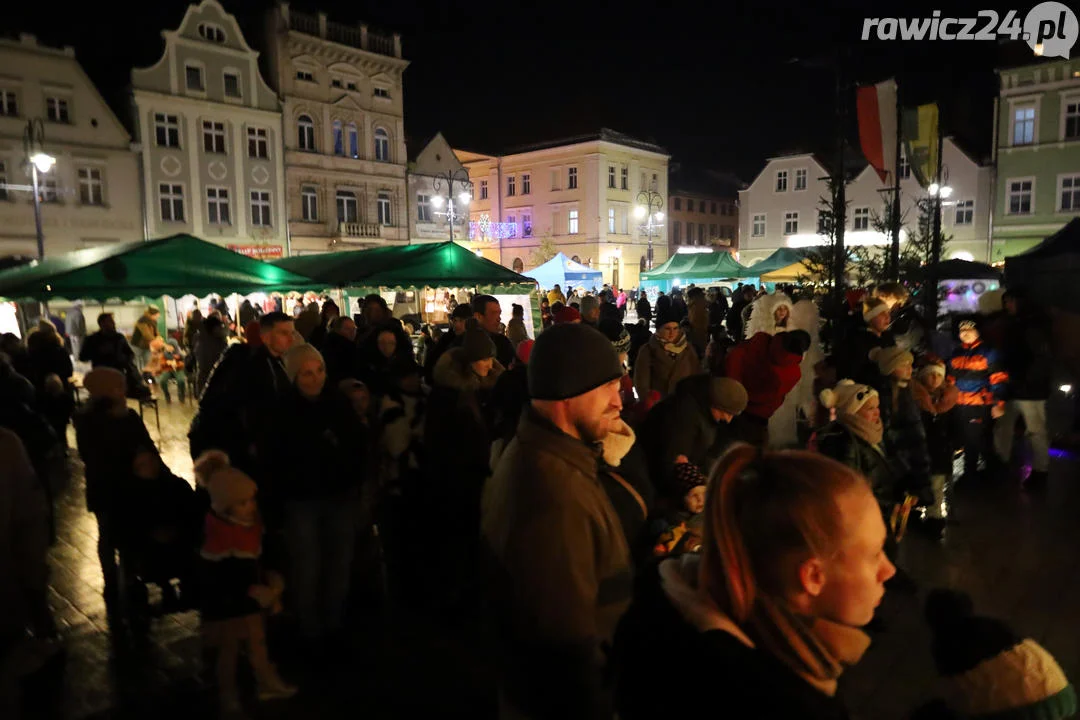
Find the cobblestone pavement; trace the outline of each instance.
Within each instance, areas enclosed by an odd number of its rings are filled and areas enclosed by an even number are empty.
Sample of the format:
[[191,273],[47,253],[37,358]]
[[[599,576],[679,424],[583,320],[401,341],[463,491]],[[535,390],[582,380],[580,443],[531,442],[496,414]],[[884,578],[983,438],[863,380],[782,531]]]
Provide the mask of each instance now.
[[[959,489],[948,543],[938,547],[914,532],[901,545],[901,563],[920,585],[918,595],[890,594],[882,608],[887,630],[878,635],[863,662],[842,679],[841,691],[857,717],[878,720],[901,717],[935,691],[935,679],[929,655],[929,637],[921,618],[921,601],[928,588],[946,584],[972,593],[980,612],[1002,617],[1052,651],[1073,679],[1080,678],[1080,648],[1074,640],[1080,624],[1080,577],[1075,550],[1080,546],[1080,524],[1074,521],[1080,505],[1080,463],[1060,457],[1053,462],[1050,486],[1044,494],[1027,496],[1014,485]],[[102,580],[95,553],[96,525],[85,509],[79,461],[75,458],[73,485],[58,503],[59,540],[50,552],[52,579],[49,597],[67,649],[29,688],[28,717],[85,718],[214,717],[213,690],[204,677],[197,615],[191,611],[155,619],[142,641],[121,629],[111,632],[101,594]],[[359,593],[346,659],[327,663],[317,671],[276,644],[271,626],[272,651],[286,676],[302,685],[296,699],[251,707],[253,718],[385,717],[495,717],[491,667],[484,665],[489,638],[477,622],[458,618],[436,621],[431,613],[384,607],[377,592]],[[145,420],[170,467],[186,479],[193,477],[185,433],[193,407],[161,404],[161,434],[150,411]]]

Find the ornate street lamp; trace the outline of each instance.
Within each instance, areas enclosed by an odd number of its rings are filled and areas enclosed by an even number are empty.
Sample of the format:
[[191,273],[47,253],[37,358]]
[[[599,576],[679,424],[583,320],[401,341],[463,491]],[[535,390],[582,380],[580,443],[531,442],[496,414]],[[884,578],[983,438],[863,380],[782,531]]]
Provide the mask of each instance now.
[[43,174],[49,172],[55,164],[56,158],[43,151],[44,137],[44,125],[39,117],[28,120],[24,133],[24,153],[26,162],[30,167],[34,205],[38,259],[44,259],[44,239],[41,215],[41,201],[39,189],[39,173]]
[[664,214],[662,210],[664,205],[663,196],[658,192],[648,189],[639,192],[636,200],[635,217],[642,222],[640,228],[648,237],[647,261],[649,270],[653,269],[653,238],[663,227]]
[[[432,198],[431,202],[437,209],[445,206],[446,210],[435,213],[447,217],[450,230],[450,240],[454,241],[454,225],[458,217],[464,215],[472,197],[472,185],[467,172],[463,167],[458,170],[435,174],[433,181],[433,188],[436,194]],[[456,196],[456,199],[463,209],[460,213],[455,208],[454,186],[455,182],[459,183],[460,190]],[[439,193],[445,185],[446,191],[445,196]]]

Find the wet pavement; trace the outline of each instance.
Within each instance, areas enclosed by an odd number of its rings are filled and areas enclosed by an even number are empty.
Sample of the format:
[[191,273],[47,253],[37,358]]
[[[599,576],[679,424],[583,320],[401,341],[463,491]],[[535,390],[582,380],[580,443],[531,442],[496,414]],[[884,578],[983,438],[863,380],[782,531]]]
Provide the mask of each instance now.
[[[1048,647],[1074,681],[1080,677],[1080,647],[1074,642],[1080,623],[1080,570],[1075,549],[1080,546],[1080,462],[1063,456],[1053,461],[1049,487],[1043,494],[1027,495],[1015,484],[958,488],[948,541],[940,547],[913,530],[901,545],[901,563],[919,584],[918,595],[890,593],[882,609],[887,629],[878,635],[863,662],[844,677],[840,690],[856,717],[877,720],[900,718],[935,694],[935,679],[920,605],[927,589],[946,585],[971,592],[980,613],[998,616]],[[110,625],[101,595],[102,579],[96,555],[96,525],[85,509],[79,460],[72,459],[73,484],[58,502],[58,541],[50,552],[52,578],[49,596],[67,651],[34,679],[27,702],[27,717],[78,719],[83,718],[216,717],[211,671],[205,674],[196,612],[185,612],[154,619],[145,635]],[[249,706],[251,718],[363,717],[368,718],[451,717],[495,718],[492,669],[486,662],[489,638],[481,623],[464,617],[440,615],[384,602],[376,580],[357,591],[352,629],[339,659],[299,657],[280,639],[288,633],[271,625],[271,651],[286,677],[300,684],[301,694],[290,700]],[[146,423],[171,470],[190,480],[193,474],[185,437],[193,406],[160,404],[161,433],[149,408]],[[377,563],[369,554],[362,577],[378,577]]]

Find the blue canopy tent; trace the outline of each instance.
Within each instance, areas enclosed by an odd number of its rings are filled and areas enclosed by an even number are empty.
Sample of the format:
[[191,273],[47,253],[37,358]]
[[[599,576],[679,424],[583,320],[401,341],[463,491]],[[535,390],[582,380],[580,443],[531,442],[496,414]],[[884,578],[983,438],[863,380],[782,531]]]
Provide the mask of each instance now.
[[603,284],[603,276],[602,272],[573,261],[560,251],[549,261],[531,270],[525,271],[524,275],[537,281],[542,289],[551,290],[557,283],[564,290],[570,287],[577,287],[581,286],[587,289],[600,288]]

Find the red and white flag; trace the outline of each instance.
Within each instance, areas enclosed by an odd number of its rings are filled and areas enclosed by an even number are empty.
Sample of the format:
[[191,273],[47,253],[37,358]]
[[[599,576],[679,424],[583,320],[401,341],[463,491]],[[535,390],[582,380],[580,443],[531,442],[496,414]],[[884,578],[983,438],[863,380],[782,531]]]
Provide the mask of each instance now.
[[896,117],[897,101],[897,86],[894,78],[871,86],[859,86],[857,92],[857,105],[859,136],[862,151],[866,159],[875,170],[884,184],[895,173],[895,147],[898,129]]

